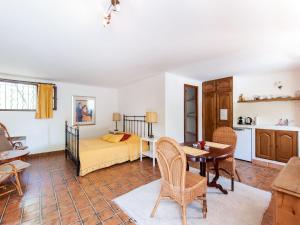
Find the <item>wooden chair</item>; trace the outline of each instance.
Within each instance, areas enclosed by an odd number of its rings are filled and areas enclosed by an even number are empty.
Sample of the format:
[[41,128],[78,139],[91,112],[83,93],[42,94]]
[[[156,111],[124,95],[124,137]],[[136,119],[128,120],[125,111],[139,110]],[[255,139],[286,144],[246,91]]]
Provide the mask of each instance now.
[[203,217],[206,218],[207,210],[206,192],[207,190],[207,182],[206,178],[186,171],[186,155],[176,141],[170,138],[163,137],[159,139],[157,143],[157,151],[156,149],[158,163],[162,178],[161,181],[161,188],[160,193],[154,208],[150,217],[154,217],[156,211],[161,199],[171,199],[177,202],[181,206],[182,210],[182,223],[185,225],[187,224],[186,219],[186,208],[188,204],[195,200],[199,200],[203,205],[202,209]]
[[5,125],[1,123],[0,124],[0,133],[1,131],[0,135],[4,135],[10,143],[14,150],[24,150],[28,148],[27,146],[23,146],[23,143],[19,141],[15,141],[16,138],[19,138],[17,137],[11,137]]
[[14,150],[14,148],[10,141],[9,141],[5,135],[5,133],[4,129],[0,128],[0,152],[4,151],[13,150]]
[[[235,132],[232,128],[228,127],[219,127],[214,131],[213,136],[213,142],[230,145],[235,150],[236,148],[237,136]],[[234,191],[234,184],[235,174],[240,182],[240,178],[237,172],[236,167],[236,162],[234,158],[234,154],[233,156],[219,162],[219,170],[224,172],[231,176],[231,190]],[[213,171],[214,169],[212,162],[208,162],[207,165],[207,177],[209,181],[209,171]]]
[[[0,196],[2,196],[6,194],[8,194],[16,190],[17,190],[20,196],[24,195],[23,194],[18,174],[26,168],[30,166],[30,164],[22,161],[20,160],[16,160],[9,163],[4,164],[0,165],[0,184],[4,184],[5,185],[1,185],[0,188],[4,189],[5,191],[2,193],[0,193]],[[5,183],[9,178],[10,180],[16,188],[17,189],[5,190],[7,189]],[[15,180],[15,181],[12,179],[13,177]]]

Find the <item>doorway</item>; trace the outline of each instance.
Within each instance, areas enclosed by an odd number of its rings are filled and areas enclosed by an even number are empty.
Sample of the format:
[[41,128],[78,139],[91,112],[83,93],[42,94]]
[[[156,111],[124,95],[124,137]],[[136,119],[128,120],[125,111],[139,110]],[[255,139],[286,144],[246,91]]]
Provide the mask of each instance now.
[[185,84],[184,87],[184,142],[198,142],[198,87],[196,86]]

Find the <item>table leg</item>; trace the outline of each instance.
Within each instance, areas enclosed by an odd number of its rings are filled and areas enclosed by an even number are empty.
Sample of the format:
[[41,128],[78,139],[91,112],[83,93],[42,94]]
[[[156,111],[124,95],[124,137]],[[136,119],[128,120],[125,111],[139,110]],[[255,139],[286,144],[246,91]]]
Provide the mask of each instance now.
[[206,177],[206,159],[202,158],[200,158],[200,175],[204,177]]
[[189,163],[187,159],[186,163],[187,161],[186,166],[186,171],[189,171]]
[[153,159],[153,167],[155,167],[155,161],[156,155],[155,146],[154,142],[150,142],[152,143],[152,147]]
[[228,191],[223,188],[222,185],[218,184],[217,182],[220,176],[219,171],[219,162],[218,160],[214,160],[213,165],[214,163],[215,176],[212,181],[213,182],[211,182],[207,185],[210,187],[214,187],[218,189],[224,194],[228,194]]

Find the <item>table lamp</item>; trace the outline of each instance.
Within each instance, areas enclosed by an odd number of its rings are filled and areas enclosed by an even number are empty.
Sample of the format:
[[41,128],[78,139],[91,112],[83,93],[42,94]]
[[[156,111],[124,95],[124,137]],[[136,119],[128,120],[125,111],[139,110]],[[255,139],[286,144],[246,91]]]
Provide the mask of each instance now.
[[114,131],[118,131],[117,122],[121,120],[121,114],[119,113],[113,113],[113,119],[112,120],[116,122],[116,127]]
[[157,123],[158,119],[157,121],[158,116],[157,118],[157,113],[155,112],[146,112],[146,122],[149,124],[148,129],[148,137],[150,138],[154,138],[154,136],[152,132],[152,123]]

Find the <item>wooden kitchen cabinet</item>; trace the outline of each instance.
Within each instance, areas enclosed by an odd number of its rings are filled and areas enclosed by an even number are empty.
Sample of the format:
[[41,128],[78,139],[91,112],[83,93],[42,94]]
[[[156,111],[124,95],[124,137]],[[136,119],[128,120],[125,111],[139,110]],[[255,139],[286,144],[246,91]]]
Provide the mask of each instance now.
[[300,158],[296,157],[292,157],[289,161],[283,170],[282,170],[274,181],[272,185],[274,204],[274,224],[279,225],[300,225],[300,182],[299,184],[300,176]]
[[284,162],[284,163],[288,162],[290,158],[297,155],[298,137],[297,132],[291,131],[276,131],[276,138],[275,136],[276,142],[275,151],[276,153],[275,160],[280,162]]
[[282,162],[286,163],[292,156],[297,156],[298,142],[298,136],[297,132],[291,131],[270,130],[264,129],[256,129],[256,157],[271,160]]
[[274,130],[256,129],[256,157],[257,157],[270,160],[275,160],[275,132]]
[[[212,135],[215,129],[219,127],[232,127],[233,121],[233,98],[232,94],[233,92],[232,88],[233,84],[233,77],[227,77],[220,79],[203,82],[202,89],[203,93],[202,98],[202,106],[203,114],[202,112],[203,117],[202,121],[203,135],[203,140],[208,141],[212,141]],[[223,117],[224,118],[220,117],[222,112]]]

